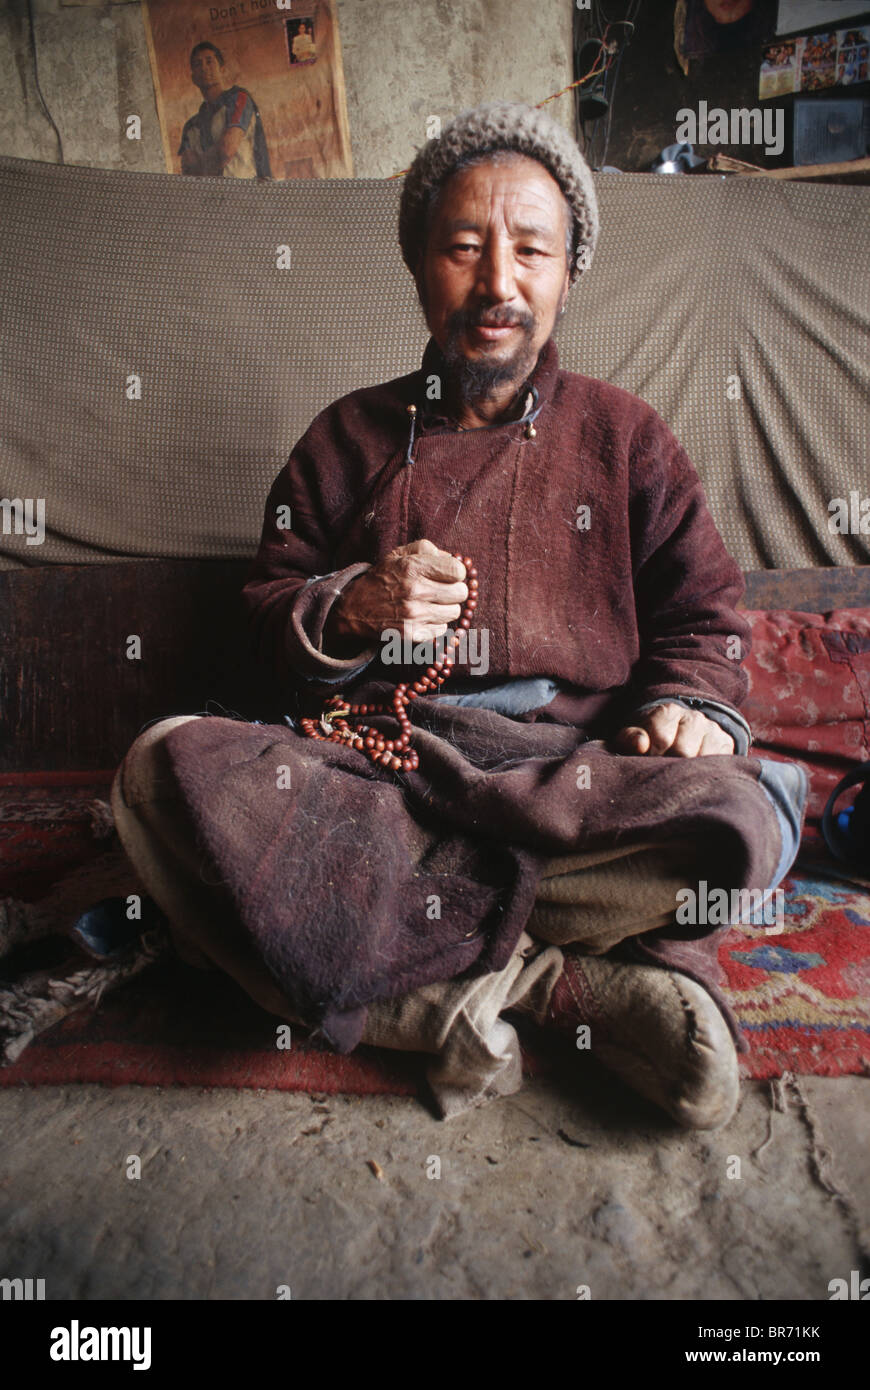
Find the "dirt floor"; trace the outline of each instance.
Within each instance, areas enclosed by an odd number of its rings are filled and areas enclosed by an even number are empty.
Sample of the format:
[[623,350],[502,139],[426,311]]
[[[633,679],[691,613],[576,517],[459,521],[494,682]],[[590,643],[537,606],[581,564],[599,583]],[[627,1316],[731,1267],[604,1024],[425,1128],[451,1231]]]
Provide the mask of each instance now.
[[47,1299],[275,1299],[283,1285],[293,1299],[574,1300],[587,1289],[592,1299],[829,1300],[828,1283],[863,1268],[861,1250],[870,1251],[870,1080],[856,1078],[744,1083],[739,1112],[724,1130],[702,1133],[681,1132],[588,1060],[574,1095],[563,1080],[527,1081],[521,1092],[444,1123],[415,1099],[305,1095],[258,1091],[77,1087],[0,1090],[0,1277],[45,1278]]

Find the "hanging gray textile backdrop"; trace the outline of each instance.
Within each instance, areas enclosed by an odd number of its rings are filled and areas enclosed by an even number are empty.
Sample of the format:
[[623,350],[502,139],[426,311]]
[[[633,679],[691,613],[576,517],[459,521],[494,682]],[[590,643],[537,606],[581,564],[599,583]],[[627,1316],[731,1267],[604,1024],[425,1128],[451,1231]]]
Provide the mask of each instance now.
[[[138,557],[244,557],[254,552],[268,487],[317,411],[349,391],[418,368],[428,335],[410,277],[400,259],[396,230],[401,180],[298,180],[271,184],[77,168],[0,157],[0,499],[31,499],[31,541],[39,541],[39,499],[45,504],[43,543],[29,543],[26,533],[15,534],[15,508],[0,509],[0,568]],[[596,175],[602,215],[601,241],[591,269],[574,288],[556,337],[563,367],[614,382],[651,402],[685,446],[704,482],[715,520],[741,568],[795,568],[870,562],[870,536],[830,531],[828,501],[869,492],[867,429],[870,361],[867,350],[870,191],[863,188],[709,176]],[[278,267],[281,247],[289,248],[289,268]]]

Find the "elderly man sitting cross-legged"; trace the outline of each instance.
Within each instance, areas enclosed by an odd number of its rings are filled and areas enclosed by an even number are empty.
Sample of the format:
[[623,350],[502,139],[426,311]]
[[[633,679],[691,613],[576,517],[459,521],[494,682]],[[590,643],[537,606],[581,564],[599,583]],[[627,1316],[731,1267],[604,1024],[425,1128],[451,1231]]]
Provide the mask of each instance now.
[[461,115],[418,154],[404,184],[398,234],[431,334],[419,369],[385,384],[354,391],[323,410],[296,446],[269,494],[260,548],[244,593],[261,649],[287,686],[288,727],[210,716],[161,721],[142,732],[116,775],[112,804],[124,848],[188,960],[220,965],[277,1017],[305,1022],[339,1052],[363,1042],[435,1053],[429,1076],[443,1115],[520,1086],[520,1054],[511,1011],[585,1039],[601,1061],[687,1126],[709,1127],[726,1121],[738,1100],[737,1030],[717,987],[720,922],[674,912],[687,890],[739,892],[758,905],[774,890],[795,856],[806,792],[801,770],[748,757],[751,733],[736,707],[746,691],[740,664],[749,629],[735,609],[743,582],[710,517],[699,480],[683,449],[653,408],[624,390],[561,368],[552,335],[573,283],[588,267],[599,233],[593,177],[569,134],[537,110],[499,102]]

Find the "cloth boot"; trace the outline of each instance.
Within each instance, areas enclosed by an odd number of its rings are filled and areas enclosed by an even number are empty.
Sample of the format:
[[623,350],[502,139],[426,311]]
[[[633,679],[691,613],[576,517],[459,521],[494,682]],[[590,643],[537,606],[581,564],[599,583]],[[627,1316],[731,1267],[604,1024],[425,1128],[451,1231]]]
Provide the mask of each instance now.
[[679,972],[602,956],[589,956],[568,945],[564,952],[564,968],[548,999],[545,1024],[580,1044],[587,1041],[581,1030],[588,1029],[588,1045],[593,1055],[629,1086],[659,1106],[685,1128],[709,1129],[725,1124],[735,1110],[739,1096],[739,1073],[736,1046],[724,1017],[707,990]]

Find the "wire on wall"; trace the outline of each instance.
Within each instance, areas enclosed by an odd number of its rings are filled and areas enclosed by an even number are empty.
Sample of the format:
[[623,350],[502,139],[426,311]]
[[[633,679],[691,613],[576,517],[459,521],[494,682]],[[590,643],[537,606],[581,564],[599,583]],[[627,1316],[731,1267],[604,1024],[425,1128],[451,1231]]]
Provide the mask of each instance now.
[[[636,21],[643,0],[629,0],[624,16],[618,19],[609,17],[601,0],[593,0],[591,11],[582,12],[573,8],[573,52],[575,81],[584,77],[593,79],[591,92],[575,86],[575,134],[591,167],[598,170],[606,164],[616,92],[623,55],[634,34]],[[601,110],[601,116],[593,116],[590,107]],[[592,104],[589,97],[594,94],[595,100]],[[608,0],[609,9],[614,0]]]
[[33,0],[28,1],[29,37],[35,84],[43,109],[55,133],[57,139],[59,156],[59,162],[62,166],[65,162],[61,135],[48,108],[39,83],[37,50],[35,36],[33,5]]

